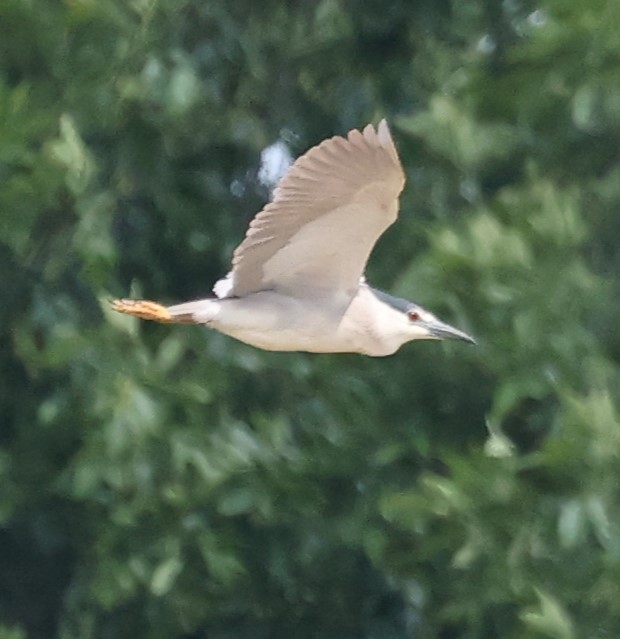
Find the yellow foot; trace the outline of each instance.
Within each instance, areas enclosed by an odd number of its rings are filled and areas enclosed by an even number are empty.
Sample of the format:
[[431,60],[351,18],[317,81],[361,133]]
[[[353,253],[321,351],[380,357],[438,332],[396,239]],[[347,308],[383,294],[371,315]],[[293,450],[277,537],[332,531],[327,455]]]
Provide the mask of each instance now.
[[135,316],[142,319],[164,322],[172,322],[173,319],[167,310],[163,305],[151,301],[139,300],[118,299],[111,302],[112,307],[115,311]]

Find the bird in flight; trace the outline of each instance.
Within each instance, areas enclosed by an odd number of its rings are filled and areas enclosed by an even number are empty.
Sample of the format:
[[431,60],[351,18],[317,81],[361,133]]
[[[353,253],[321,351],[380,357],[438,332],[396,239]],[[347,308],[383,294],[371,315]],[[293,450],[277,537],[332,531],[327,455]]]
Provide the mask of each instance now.
[[148,320],[173,323],[202,324],[258,348],[275,351],[303,351],[319,353],[338,353],[353,352],[373,356],[393,355],[405,342],[422,339],[455,339],[476,343],[470,335],[443,322],[419,305],[372,288],[364,279],[364,269],[374,245],[383,232],[396,221],[405,177],[388,125],[383,119],[378,125],[350,131],[346,137],[335,136],[314,147],[294,162],[275,189],[272,200],[252,220],[244,239],[234,252],[231,271],[214,285],[214,297],[167,306],[152,301],[120,299],[111,302],[114,310]]

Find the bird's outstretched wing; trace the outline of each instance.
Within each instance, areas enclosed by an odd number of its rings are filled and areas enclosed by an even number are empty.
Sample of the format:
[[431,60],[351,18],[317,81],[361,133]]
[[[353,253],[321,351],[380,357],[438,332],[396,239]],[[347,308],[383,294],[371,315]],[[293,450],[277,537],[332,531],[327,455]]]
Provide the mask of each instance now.
[[351,130],[346,138],[337,136],[323,142],[295,161],[275,190],[273,200],[252,220],[244,240],[234,252],[231,273],[214,286],[217,297],[239,297],[263,290],[272,290],[299,298],[340,295],[353,295],[356,291],[370,253],[379,236],[396,220],[398,212],[398,197],[404,186],[404,174],[386,122],[382,120],[376,129],[370,124],[361,131]]

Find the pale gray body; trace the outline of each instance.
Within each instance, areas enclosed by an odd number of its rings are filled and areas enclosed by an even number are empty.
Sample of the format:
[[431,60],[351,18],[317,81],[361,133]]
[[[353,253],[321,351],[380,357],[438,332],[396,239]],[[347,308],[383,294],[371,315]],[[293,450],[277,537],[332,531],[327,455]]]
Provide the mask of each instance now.
[[379,356],[392,354],[404,343],[412,340],[453,338],[473,342],[469,335],[444,323],[417,305],[374,289],[366,284],[363,274],[370,253],[379,236],[397,219],[399,195],[404,185],[404,174],[387,124],[383,119],[376,129],[370,124],[363,131],[351,130],[346,138],[336,136],[313,148],[293,164],[274,192],[274,198],[252,221],[244,240],[234,252],[231,272],[214,286],[216,297],[166,307],[150,302],[119,300],[113,305],[117,310],[148,319],[203,324],[258,348],[277,351],[350,352]]
[[[233,298],[201,300],[167,308],[172,315],[190,313],[197,323],[201,323],[246,343],[265,350],[282,351],[303,351],[321,353],[360,353],[373,356],[383,356],[393,354],[404,342],[412,339],[411,325],[403,320],[403,313],[379,299],[376,291],[362,282],[352,300],[329,298],[311,301],[271,291],[253,293],[243,298]],[[382,328],[387,325],[401,328],[387,332]],[[422,339],[427,336],[422,329],[419,334]]]

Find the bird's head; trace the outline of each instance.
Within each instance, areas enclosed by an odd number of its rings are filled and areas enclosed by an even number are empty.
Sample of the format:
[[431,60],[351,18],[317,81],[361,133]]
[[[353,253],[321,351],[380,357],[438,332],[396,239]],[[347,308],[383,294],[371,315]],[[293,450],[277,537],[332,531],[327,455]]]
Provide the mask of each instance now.
[[472,344],[476,344],[475,339],[468,334],[440,320],[431,312],[412,302],[392,296],[386,293],[372,289],[375,296],[387,307],[383,322],[385,326],[401,344],[415,340],[440,340],[449,339],[465,341]]
[[409,337],[409,341],[419,339],[433,339],[440,340],[449,339],[465,341],[472,344],[476,344],[475,339],[467,333],[456,328],[440,320],[433,314],[414,303],[410,302],[404,312],[404,331]]

